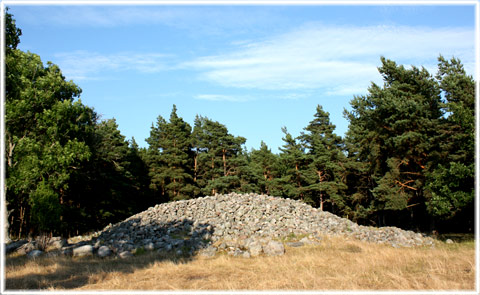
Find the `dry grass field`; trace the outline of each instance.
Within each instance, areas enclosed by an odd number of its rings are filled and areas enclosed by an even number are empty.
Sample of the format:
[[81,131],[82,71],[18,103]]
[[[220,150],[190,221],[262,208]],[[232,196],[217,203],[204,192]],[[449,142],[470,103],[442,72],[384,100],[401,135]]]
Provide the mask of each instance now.
[[7,257],[6,262],[6,290],[31,289],[58,290],[243,290],[466,290],[475,291],[475,248],[473,240],[452,244],[438,243],[435,248],[393,248],[389,246],[349,240],[342,238],[329,238],[323,240],[321,245],[296,248],[286,247],[286,255],[278,257],[258,257],[249,259],[219,254],[213,258],[207,258],[195,256],[190,258],[161,255],[157,253],[147,253],[128,259],[71,258],[67,257],[41,258],[32,261],[24,257]]

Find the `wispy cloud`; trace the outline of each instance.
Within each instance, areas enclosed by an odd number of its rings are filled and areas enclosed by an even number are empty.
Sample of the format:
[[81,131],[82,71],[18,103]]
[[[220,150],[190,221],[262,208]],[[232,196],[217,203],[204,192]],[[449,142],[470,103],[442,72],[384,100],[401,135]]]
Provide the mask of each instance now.
[[214,101],[235,102],[247,102],[256,100],[260,99],[275,100],[297,100],[312,96],[312,93],[306,92],[286,92],[282,91],[280,92],[266,92],[256,93],[255,95],[221,94],[201,94],[194,96],[195,99],[200,100]]
[[194,98],[199,100],[216,101],[237,102],[244,102],[253,100],[254,98],[250,96],[240,95],[233,95],[213,94],[199,94],[194,97]]
[[283,17],[271,12],[272,8],[268,7],[252,10],[247,7],[237,6],[232,7],[224,6],[177,6],[173,5],[127,6],[116,5],[94,6],[83,5],[81,6],[49,6],[45,7],[39,6],[25,7],[22,11],[26,21],[31,24],[40,26],[57,25],[72,27],[98,27],[109,28],[116,27],[120,28],[135,25],[141,25],[148,26],[157,25],[171,27],[195,33],[201,32],[205,34],[232,34],[236,31],[254,31],[264,26],[271,27],[280,22]]
[[198,70],[200,78],[226,87],[249,88],[271,90],[324,89],[327,94],[357,94],[365,91],[371,81],[379,81],[378,67],[380,55],[400,62],[434,68],[438,54],[460,57],[465,63],[474,61],[474,30],[462,28],[431,28],[384,26],[354,27],[336,27],[311,24],[299,29],[261,41],[240,44],[237,50],[218,55],[201,57],[183,65]]
[[74,51],[74,52],[54,54],[56,63],[60,65],[65,76],[70,79],[81,80],[87,80],[104,79],[109,71],[119,72],[124,71],[134,71],[142,73],[154,73],[165,70],[169,68],[167,61],[169,55],[156,53],[131,53],[125,52],[121,53],[103,54],[85,51]]

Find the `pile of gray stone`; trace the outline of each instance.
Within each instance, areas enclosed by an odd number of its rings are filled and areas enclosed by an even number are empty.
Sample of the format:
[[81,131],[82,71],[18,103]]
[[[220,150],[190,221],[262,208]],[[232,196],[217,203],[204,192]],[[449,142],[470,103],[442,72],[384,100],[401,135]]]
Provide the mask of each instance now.
[[285,247],[298,247],[308,244],[319,244],[324,236],[339,235],[370,242],[388,244],[394,247],[405,247],[433,245],[433,239],[414,232],[392,227],[379,228],[362,226],[333,214],[319,210],[299,201],[257,194],[241,194],[231,193],[156,205],[121,222],[111,225],[90,236],[73,239],[63,245],[58,244],[57,251],[70,255],[79,256],[88,255],[128,257],[135,253],[147,251],[156,251],[184,255],[214,256],[218,252],[224,252],[230,255],[248,258],[260,255],[282,255],[285,251]]

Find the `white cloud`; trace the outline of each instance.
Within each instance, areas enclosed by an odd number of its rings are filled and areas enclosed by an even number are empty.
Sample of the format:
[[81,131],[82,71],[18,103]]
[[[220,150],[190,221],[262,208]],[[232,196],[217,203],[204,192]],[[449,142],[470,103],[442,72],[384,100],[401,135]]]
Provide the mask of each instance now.
[[201,95],[196,95],[194,98],[199,100],[216,101],[240,102],[243,102],[252,100],[252,97],[248,96],[225,95],[215,94],[199,94]]
[[371,81],[379,82],[380,78],[377,70],[380,55],[400,63],[413,64],[417,66],[435,65],[439,53],[447,57],[454,55],[461,58],[463,62],[468,63],[474,61],[474,33],[471,29],[457,28],[430,28],[383,26],[355,27],[336,27],[312,24],[278,36],[274,36],[267,40],[240,44],[236,51],[218,55],[202,57],[183,65],[197,69],[201,78],[226,87],[251,88],[270,90],[291,90],[323,88],[328,95],[365,93]]
[[97,80],[102,75],[109,71],[129,71],[131,70],[142,73],[154,73],[168,69],[167,60],[168,55],[155,53],[121,53],[103,54],[79,50],[68,53],[61,53],[55,54],[55,61],[60,67],[63,73],[68,79],[83,80]]

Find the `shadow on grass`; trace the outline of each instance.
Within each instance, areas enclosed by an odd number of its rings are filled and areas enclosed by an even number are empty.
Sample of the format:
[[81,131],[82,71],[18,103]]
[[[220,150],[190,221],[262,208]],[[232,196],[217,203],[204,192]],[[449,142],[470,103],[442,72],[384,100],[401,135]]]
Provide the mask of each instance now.
[[[148,268],[158,262],[169,261],[175,263],[187,263],[192,260],[197,251],[207,246],[206,238],[213,234],[213,227],[208,224],[198,224],[192,231],[193,221],[185,219],[164,223],[158,223],[143,227],[141,231],[135,231],[139,240],[155,237],[167,237],[164,246],[172,244],[172,249],[164,248],[152,251],[138,251],[139,254],[129,258],[123,259],[116,257],[100,258],[96,256],[90,257],[70,257],[66,256],[48,257],[40,257],[33,260],[23,256],[14,256],[6,257],[5,265],[6,273],[5,285],[7,290],[70,289],[79,288],[85,285],[95,283],[95,281],[111,273],[132,273],[138,270]],[[122,234],[130,234],[133,224],[141,221],[133,219],[113,226],[103,235],[112,237],[113,243],[122,244]]]

